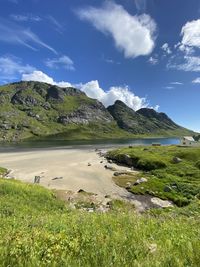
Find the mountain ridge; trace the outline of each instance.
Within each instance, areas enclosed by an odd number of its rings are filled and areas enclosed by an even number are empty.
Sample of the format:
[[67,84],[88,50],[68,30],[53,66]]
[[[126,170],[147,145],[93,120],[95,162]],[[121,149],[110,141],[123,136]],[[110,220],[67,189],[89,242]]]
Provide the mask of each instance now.
[[142,134],[153,135],[158,134],[175,135],[191,131],[179,126],[170,119],[166,114],[157,112],[149,109],[142,109],[135,111],[130,108],[122,101],[118,100],[112,105],[107,108],[98,100],[90,98],[83,92],[73,87],[61,88],[55,85],[40,82],[28,81],[22,81],[0,86],[0,140],[9,141],[27,139],[25,138],[52,136],[62,135],[63,139],[93,139],[133,137]]

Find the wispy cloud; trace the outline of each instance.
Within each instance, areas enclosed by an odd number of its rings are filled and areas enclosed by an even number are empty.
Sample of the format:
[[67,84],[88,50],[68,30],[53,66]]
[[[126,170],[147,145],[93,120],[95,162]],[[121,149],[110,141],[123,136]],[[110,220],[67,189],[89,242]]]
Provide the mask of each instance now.
[[161,48],[165,53],[165,54],[169,54],[167,55],[172,54],[171,48],[170,48],[168,43],[164,43]]
[[145,12],[146,8],[146,3],[147,5],[146,0],[134,0],[135,4],[136,7],[139,12]]
[[182,39],[174,46],[175,50],[174,54],[170,57],[166,68],[179,70],[189,72],[200,72],[200,59],[199,55],[200,43],[200,19],[197,20],[189,21],[182,27],[181,32],[180,34]]
[[23,45],[31,49],[36,51],[35,45],[45,48],[49,50],[55,54],[57,54],[57,51],[53,48],[44,42],[34,33],[28,28],[24,28],[19,26],[4,19],[0,19],[0,41],[13,44]]
[[200,84],[200,77],[197,78],[192,81],[193,84]]
[[44,62],[47,67],[54,69],[64,68],[70,70],[75,70],[74,63],[68,56],[64,55],[58,58],[49,59],[49,58],[44,61],[46,62]]
[[168,90],[171,90],[175,88],[172,86],[165,86],[164,88]]
[[64,32],[64,28],[62,24],[59,22],[58,21],[56,18],[51,15],[48,15],[47,18],[51,23],[52,24],[53,24],[55,30],[61,34]]
[[11,81],[19,78],[19,75],[21,75],[24,73],[29,73],[34,71],[35,69],[35,68],[27,64],[23,64],[21,59],[17,57],[9,55],[5,55],[0,57],[0,79],[3,80]]
[[169,84],[176,85],[183,85],[183,83],[181,82],[172,82]]
[[146,14],[138,15],[133,16],[126,11],[123,6],[117,4],[113,2],[105,2],[103,6],[98,8],[94,7],[88,7],[80,9],[76,12],[80,19],[85,20],[91,23],[96,29],[100,31],[106,35],[110,35],[113,39],[118,50],[123,51],[125,58],[134,58],[140,56],[149,55],[153,50],[155,45],[156,25],[154,21],[150,16]]
[[42,18],[40,16],[29,14],[24,14],[26,15],[20,14],[11,14],[10,17],[12,20],[19,22],[28,22],[26,21],[34,22],[38,22],[42,21]]
[[148,60],[148,62],[152,65],[157,65],[159,62],[159,60],[157,56],[153,56],[155,57],[151,56]]

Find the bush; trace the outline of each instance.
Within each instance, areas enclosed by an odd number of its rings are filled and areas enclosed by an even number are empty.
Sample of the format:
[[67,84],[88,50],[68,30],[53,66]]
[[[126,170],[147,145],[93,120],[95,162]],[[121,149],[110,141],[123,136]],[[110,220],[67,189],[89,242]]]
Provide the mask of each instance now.
[[200,160],[199,160],[195,163],[195,167],[199,169],[200,169]]
[[157,169],[165,168],[166,166],[165,162],[161,161],[162,160],[150,159],[140,159],[137,163],[136,167],[139,169],[146,171],[149,171]]

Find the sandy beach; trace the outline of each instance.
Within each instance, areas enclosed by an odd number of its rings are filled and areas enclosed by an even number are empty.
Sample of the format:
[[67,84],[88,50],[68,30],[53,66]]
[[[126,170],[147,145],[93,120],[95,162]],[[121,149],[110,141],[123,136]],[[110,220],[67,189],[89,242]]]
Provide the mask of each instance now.
[[[0,166],[7,168],[10,172],[8,176],[10,178],[14,178],[29,183],[34,183],[35,176],[41,176],[40,185],[52,189],[71,191],[76,192],[81,189],[85,191],[97,194],[97,198],[102,201],[105,200],[105,196],[108,195],[112,198],[115,198],[127,200],[133,203],[138,211],[142,211],[150,207],[170,205],[167,201],[162,201],[157,199],[154,200],[151,196],[133,195],[126,190],[117,186],[113,181],[112,178],[114,171],[106,169],[104,166],[108,164],[106,159],[104,157],[100,157],[98,153],[93,149],[88,148],[86,149],[53,148],[46,149],[41,149],[23,150],[0,152]],[[114,167],[118,170],[128,170],[128,168],[116,165],[117,164],[112,163],[112,167]]]
[[[45,149],[28,151],[0,153],[0,165],[10,170],[11,170],[9,176],[33,184],[35,176],[41,176],[40,184],[46,187],[53,189],[71,190],[76,192],[80,189],[100,195],[115,194],[123,194],[124,190],[115,185],[112,179],[113,171],[105,169],[106,160],[102,158],[92,149],[54,149]],[[87,166],[89,162],[91,166]],[[123,170],[123,167],[119,168]]]

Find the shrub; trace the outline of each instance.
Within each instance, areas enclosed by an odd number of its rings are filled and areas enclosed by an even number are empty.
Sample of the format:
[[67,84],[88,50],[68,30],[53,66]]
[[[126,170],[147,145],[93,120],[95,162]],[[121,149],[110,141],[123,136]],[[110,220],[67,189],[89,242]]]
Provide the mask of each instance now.
[[195,163],[195,167],[199,169],[200,169],[200,160],[199,160]]
[[137,163],[136,167],[139,169],[146,171],[149,171],[157,169],[165,168],[166,166],[165,162],[161,161],[162,160],[152,159],[140,159]]

